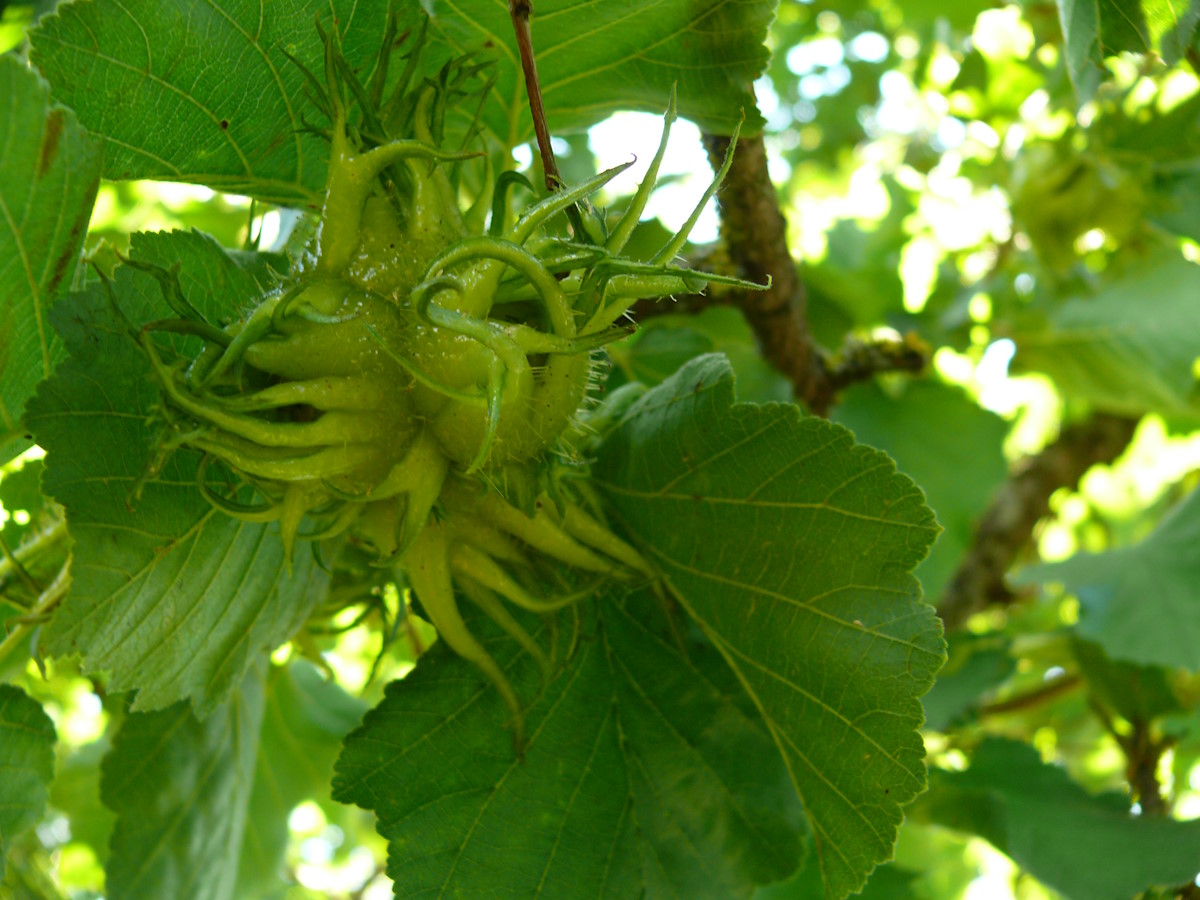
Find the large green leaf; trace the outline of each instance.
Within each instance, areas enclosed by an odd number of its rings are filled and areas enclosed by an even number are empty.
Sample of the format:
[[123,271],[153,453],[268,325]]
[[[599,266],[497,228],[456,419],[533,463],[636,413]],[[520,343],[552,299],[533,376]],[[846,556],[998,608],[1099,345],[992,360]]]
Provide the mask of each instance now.
[[[728,134],[744,109],[748,129],[759,130],[764,123],[753,98],[752,83],[765,68],[769,54],[764,45],[768,26],[774,16],[775,0],[661,0],[652,4],[634,0],[537,0],[531,30],[549,125],[555,131],[586,127],[621,109],[663,112],[672,83],[677,83],[680,113],[706,129]],[[485,114],[487,124],[500,139],[511,146],[532,137],[532,128],[508,4],[491,0],[431,0],[435,27],[456,49],[466,52],[487,42],[499,49],[496,90]]]
[[378,54],[388,0],[183,0],[167,3],[156,0],[97,0],[62,5],[56,15],[45,18],[31,36],[34,61],[50,82],[57,98],[71,106],[86,126],[105,138],[105,176],[114,179],[145,178],[202,183],[218,189],[300,206],[319,201],[324,185],[328,146],[319,136],[305,132],[305,122],[320,118],[304,93],[304,74],[287,56],[289,52],[314,71],[323,72],[321,44],[314,24],[319,14],[326,28],[336,18],[347,60],[361,71]]
[[50,783],[54,773],[54,746],[56,739],[54,726],[39,704],[14,685],[0,685],[0,880],[4,876],[6,858],[13,839],[21,832],[37,823],[44,809]]
[[20,425],[23,410],[38,381],[48,376],[61,354],[61,345],[45,317],[62,284],[70,278],[85,232],[99,182],[101,158],[99,146],[80,127],[72,111],[50,104],[48,86],[13,55],[0,56],[0,99],[0,129],[0,465],[30,445]]
[[269,896],[284,884],[278,874],[288,839],[288,817],[294,807],[307,798],[328,799],[334,763],[343,739],[359,722],[368,706],[323,677],[312,664],[296,659],[286,666],[273,668],[268,681],[256,767],[238,870],[238,895],[245,897]]
[[898,396],[889,396],[874,382],[854,387],[845,393],[832,418],[853,431],[857,441],[883,450],[896,460],[897,467],[920,485],[944,530],[929,555],[915,570],[927,596],[938,598],[973,539],[976,522],[1008,471],[1002,448],[1008,425],[1003,419],[979,407],[958,388],[933,380],[909,382]]
[[1064,40],[1065,61],[1081,104],[1092,98],[1104,74],[1103,59],[1124,51],[1146,54],[1161,54],[1169,64],[1178,61],[1191,46],[1200,17],[1200,4],[1194,0],[1058,0]]
[[[261,652],[287,639],[305,618],[325,582],[306,543],[299,545],[289,569],[278,535],[278,527],[244,523],[214,510],[196,489],[197,453],[175,453],[135,505],[129,492],[148,464],[152,431],[147,423],[159,394],[142,351],[130,337],[104,285],[94,284],[84,293],[67,297],[56,306],[54,319],[71,354],[30,403],[28,422],[48,455],[43,487],[64,506],[74,544],[72,589],[46,629],[42,648],[53,656],[81,652],[87,670],[109,670],[111,691],[138,689],[135,710],[158,709],[188,697],[202,716],[239,684],[248,664]],[[178,262],[184,294],[211,322],[239,316],[261,288],[211,240],[198,234],[137,235],[132,255],[167,267]],[[138,324],[172,315],[154,279],[127,266],[118,270],[111,290],[124,315]]]
[[1090,401],[1099,409],[1136,416],[1148,411],[1196,416],[1200,411],[1192,363],[1200,354],[1200,305],[1194,301],[1200,290],[1200,268],[1172,250],[1162,250],[1127,268],[1093,296],[1072,298],[1054,310],[1043,328],[1019,331],[1012,336],[1017,346],[1014,367],[1046,373],[1066,395]]
[[721,356],[696,358],[635,404],[600,447],[594,475],[620,520],[660,570],[668,586],[725,657],[757,705],[779,747],[807,810],[829,895],[838,898],[858,889],[875,866],[891,856],[903,809],[925,786],[920,700],[945,658],[940,625],[910,572],[928,551],[938,529],[919,489],[881,452],[855,445],[850,431],[817,418],[803,418],[795,405],[734,403],[732,371]]
[[106,868],[107,895],[115,900],[170,897],[174,900],[229,900],[238,884],[238,864],[254,777],[263,712],[265,658],[260,658],[231,696],[201,721],[187,703],[180,703],[152,713],[129,713],[117,734],[111,751],[102,764],[101,792],[104,803],[118,814]]
[[1082,610],[1077,632],[1100,645],[1111,659],[1143,665],[1200,669],[1200,553],[1200,492],[1193,492],[1161,522],[1157,529],[1141,543],[1099,554],[1077,554],[1063,561],[1036,566],[1020,574],[1021,582],[1059,583],[1078,598]]
[[920,804],[940,824],[981,835],[1040,880],[1073,900],[1127,900],[1152,885],[1177,886],[1193,880],[1200,866],[1200,821],[1186,822],[1131,816],[1128,799],[1120,794],[1089,795],[1061,768],[1043,764],[1034,748],[1016,741],[988,739],[973,753],[970,768],[963,772],[936,771],[931,777],[931,790]]
[[580,606],[580,641],[573,657],[539,697],[540,671],[531,657],[487,622],[473,625],[521,695],[539,698],[527,716],[528,743],[519,758],[504,731],[507,713],[495,689],[471,665],[438,644],[407,679],[390,684],[384,699],[347,740],[334,781],[334,798],[376,810],[379,832],[389,839],[389,870],[398,896],[677,897],[747,897],[755,884],[784,878],[800,861],[800,813],[780,758],[760,724],[739,706],[740,693],[711,648],[691,643],[685,655],[661,617],[651,592],[610,592]]

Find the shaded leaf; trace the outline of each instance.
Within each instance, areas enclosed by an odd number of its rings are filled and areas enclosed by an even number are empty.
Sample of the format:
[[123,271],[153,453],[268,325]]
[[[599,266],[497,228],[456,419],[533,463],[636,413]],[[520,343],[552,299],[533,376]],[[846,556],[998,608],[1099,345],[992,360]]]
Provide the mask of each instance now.
[[[873,872],[862,891],[855,896],[863,900],[921,900],[925,896],[915,888],[920,874],[906,870],[894,864],[889,864],[880,867]],[[759,889],[754,896],[754,900],[825,900],[826,894],[819,866],[813,859],[809,864],[786,881]]]
[[50,790],[50,804],[66,815],[70,824],[71,839],[88,845],[102,866],[107,859],[110,839],[116,820],[115,814],[103,805],[101,798],[101,767],[103,759],[111,750],[111,741],[106,737],[72,750],[60,763]]
[[[132,341],[103,284],[93,284],[85,293],[71,296],[56,307],[54,318],[71,354],[30,403],[29,423],[48,455],[43,487],[64,506],[74,545],[72,589],[45,630],[42,648],[53,656],[82,652],[85,669],[110,671],[110,691],[138,690],[134,710],[158,709],[189,697],[201,715],[216,706],[240,681],[252,659],[288,638],[305,618],[325,582],[306,543],[299,544],[289,571],[275,525],[248,524],[216,512],[195,488],[198,453],[177,451],[131,510],[130,491],[147,466],[152,436],[148,421],[159,395],[142,350]],[[198,234],[138,235],[133,244],[134,257],[166,266],[178,261],[184,294],[211,322],[237,317],[261,288],[210,240]],[[122,266],[113,283],[114,296],[125,316],[137,324],[172,315],[153,277]],[[95,378],[102,364],[104,380]]]
[[124,720],[102,765],[101,791],[104,804],[117,813],[106,870],[107,895],[115,900],[156,897],[178,900],[225,900],[233,897],[238,877],[238,863],[254,775],[263,710],[265,658],[260,658],[231,696],[203,720],[197,719],[189,704],[183,702],[152,713],[130,713]]
[[221,190],[299,206],[319,202],[324,186],[328,147],[320,136],[304,132],[305,124],[321,118],[304,94],[305,76],[285,55],[290,52],[314,72],[322,72],[323,49],[314,24],[319,14],[325,27],[338,20],[345,57],[364,77],[377,56],[388,0],[184,0],[167,4],[154,0],[98,0],[60,5],[57,14],[44,19],[31,35],[33,60],[52,85],[56,97],[73,108],[92,131],[106,138],[104,176],[113,179],[148,178],[199,183]]
[[1127,797],[1112,793],[1090,796],[1060,768],[1043,764],[1034,748],[1016,741],[986,739],[974,753],[966,772],[937,771],[931,774],[930,792],[920,803],[938,823],[982,836],[1047,885],[1077,900],[1125,900],[1152,885],[1179,885],[1194,879],[1200,858],[1200,821],[1185,822],[1131,816]]
[[51,103],[47,86],[14,55],[0,55],[0,136],[0,210],[0,465],[31,445],[20,425],[24,408],[38,381],[48,376],[62,353],[61,343],[47,322],[47,314],[62,285],[69,281],[83,239],[99,183],[101,159],[100,146],[81,129],[74,113]]
[[1128,721],[1147,723],[1159,717],[1186,710],[1169,683],[1166,670],[1159,667],[1141,666],[1110,661],[1097,644],[1077,639],[1072,641],[1072,651],[1088,683],[1089,689],[1093,695]]
[[283,886],[278,874],[288,839],[288,817],[294,807],[309,797],[328,798],[333,767],[343,739],[359,722],[368,705],[326,680],[312,664],[295,658],[286,666],[273,668],[268,681],[258,751],[238,869],[238,896],[249,897],[269,895],[271,888]]
[[1142,543],[1097,554],[1079,553],[1063,561],[1035,566],[1019,574],[1020,583],[1059,583],[1079,599],[1081,616],[1076,630],[1083,637],[1096,642],[1111,659],[1143,665],[1200,669],[1200,607],[1197,602],[1200,579],[1200,558],[1195,551],[1200,544],[1200,492],[1192,492]]
[[899,396],[889,396],[874,382],[853,387],[844,393],[833,414],[833,420],[852,429],[858,442],[879,448],[895,459],[899,469],[920,485],[943,530],[927,558],[915,570],[927,596],[939,597],[973,539],[976,522],[1008,472],[1002,446],[1009,425],[1000,417],[979,407],[961,389],[935,380],[910,381]]
[[[427,895],[575,897],[586,884],[589,897],[748,897],[754,884],[786,877],[800,859],[799,806],[788,798],[786,772],[766,733],[721,687],[729,677],[711,649],[690,645],[684,657],[655,610],[653,594],[643,591],[624,596],[613,592],[580,606],[580,641],[575,654],[529,710],[524,758],[518,758],[503,733],[507,714],[494,688],[474,667],[439,645],[423,657],[412,676],[389,685],[384,699],[347,740],[334,779],[334,798],[376,810],[379,831],[389,840],[389,873],[401,898]],[[472,625],[522,696],[536,696],[541,676],[534,661],[488,623]]]
[[854,444],[850,431],[816,418],[802,418],[797,406],[735,404],[731,369],[721,356],[703,356],[692,361],[636,403],[600,447],[594,477],[624,525],[661,571],[671,590],[728,661],[766,719],[806,807],[829,895],[840,898],[861,887],[872,868],[890,857],[904,806],[925,787],[920,698],[945,658],[940,625],[910,572],[926,553],[938,530],[918,488],[882,453]]
[[39,704],[20,689],[11,685],[0,685],[0,772],[4,773],[0,780],[0,879],[4,874],[6,857],[15,837],[38,822],[44,810],[49,786],[54,774],[54,746],[56,739],[54,726]]
[[[672,84],[677,83],[680,113],[707,130],[728,134],[744,109],[749,130],[762,128],[751,85],[766,66],[769,54],[763,43],[776,6],[772,0],[669,0],[650,4],[627,0],[597,4],[588,0],[537,0],[531,28],[540,82],[551,132],[584,128],[619,110],[633,109],[662,113]],[[434,26],[457,51],[466,52],[487,43],[500,49],[496,89],[485,113],[485,122],[500,140],[511,147],[532,137],[532,127],[508,5],[487,0],[431,0]]]
[[1016,661],[1007,650],[1007,641],[992,636],[978,637],[956,633],[948,639],[949,658],[933,687],[923,700],[927,728],[944,732],[958,725],[983,703],[987,694],[1007,679],[1016,669]]
[[725,355],[736,373],[739,396],[758,402],[791,400],[793,390],[791,384],[763,359],[753,333],[740,311],[736,307],[720,305],[709,308],[696,315],[667,315],[653,317],[642,326],[630,342],[608,349],[614,364],[608,383],[610,390],[630,381],[637,381],[648,386],[656,385],[672,375],[688,360],[704,353],[719,352]]
[[1200,268],[1172,250],[1163,250],[1133,265],[1112,279],[1094,296],[1069,299],[1051,313],[1044,327],[1020,331],[1012,336],[1018,349],[1013,361],[1015,369],[1045,373],[1068,396],[1087,400],[1102,410],[1135,415],[1150,411],[1194,415],[1200,411],[1192,368],[1194,358],[1200,355],[1200,306],[1193,302],[1200,288]]

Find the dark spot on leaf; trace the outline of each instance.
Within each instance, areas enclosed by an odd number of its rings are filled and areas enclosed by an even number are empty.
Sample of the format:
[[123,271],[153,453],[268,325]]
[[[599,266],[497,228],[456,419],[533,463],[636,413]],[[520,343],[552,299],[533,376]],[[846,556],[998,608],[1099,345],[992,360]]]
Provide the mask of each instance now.
[[29,440],[33,440],[34,437],[32,433],[27,433],[24,435],[24,439]]
[[695,495],[692,495],[692,499],[696,502],[701,502],[703,499],[702,495],[697,494],[693,494]]
[[[53,297],[65,277],[69,264],[75,259],[79,249],[79,245],[90,218],[92,206],[90,201],[84,204],[80,214],[73,223],[62,250],[52,268],[50,277],[45,286],[45,292],[48,297]],[[87,197],[94,198],[99,185],[98,179],[88,188]]]
[[39,179],[44,176],[56,158],[58,148],[64,124],[64,112],[60,109],[56,108],[51,110],[47,117],[43,139],[38,162],[37,175]]
[[229,122],[225,119],[221,119],[219,124],[222,130],[227,130],[229,126]]

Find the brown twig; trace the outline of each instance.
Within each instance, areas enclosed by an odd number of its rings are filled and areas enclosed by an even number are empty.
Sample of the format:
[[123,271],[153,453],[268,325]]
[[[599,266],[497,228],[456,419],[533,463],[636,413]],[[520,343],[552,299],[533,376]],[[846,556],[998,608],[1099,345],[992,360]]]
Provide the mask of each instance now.
[[532,0],[509,0],[509,10],[515,31],[536,138],[541,156],[546,188],[551,192],[559,190],[562,184],[552,146],[551,138],[546,120],[530,29],[530,21],[533,11]]
[[[821,352],[807,327],[805,291],[786,241],[786,222],[768,174],[766,149],[761,135],[740,140],[730,168],[718,194],[722,238],[739,276],[759,284],[771,283],[769,290],[742,293],[739,304],[767,359],[793,383],[797,397],[812,410],[823,413],[828,405],[822,391],[825,380]],[[714,169],[719,167],[729,148],[731,138],[705,133],[702,139]]]
[[1074,486],[1093,465],[1111,463],[1123,452],[1133,435],[1137,420],[1108,414],[1097,414],[1090,419],[1067,428],[1057,440],[1038,454],[1025,460],[997,493],[977,526],[973,542],[937,606],[948,632],[961,627],[970,616],[992,604],[1009,605],[1018,597],[1004,582],[1005,575],[1031,538],[1036,525],[1048,513],[1050,496],[1061,487]]
[[980,706],[978,713],[979,717],[1002,715],[1030,708],[1045,703],[1073,690],[1083,682],[1079,674],[1066,674],[1048,681],[1025,693]]
[[1163,755],[1171,745],[1171,740],[1154,738],[1148,723],[1135,720],[1131,734],[1119,740],[1126,757],[1126,777],[1144,816],[1164,817],[1170,813],[1170,805],[1164,796],[1158,777],[1158,766]]
[[[638,303],[632,310],[636,319],[669,312],[694,313],[713,305],[732,305],[741,309],[757,338],[764,357],[792,383],[795,396],[814,414],[826,415],[843,388],[886,371],[921,371],[928,362],[929,349],[916,339],[868,341],[851,338],[834,354],[829,353],[814,340],[807,325],[805,291],[786,240],[787,224],[768,174],[766,148],[760,135],[739,140],[732,163],[718,196],[721,217],[722,249],[691,262],[694,268],[771,285],[765,292],[715,285],[707,293],[680,297],[675,304]],[[730,138],[705,133],[703,141],[714,169],[719,167],[729,147]]]

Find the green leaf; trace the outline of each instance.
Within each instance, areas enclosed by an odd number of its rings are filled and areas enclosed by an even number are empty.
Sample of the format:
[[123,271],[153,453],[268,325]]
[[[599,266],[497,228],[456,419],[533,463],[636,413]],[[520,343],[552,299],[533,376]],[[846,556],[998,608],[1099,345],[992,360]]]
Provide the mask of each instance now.
[[890,857],[904,806],[925,787],[920,698],[945,658],[940,624],[910,572],[926,553],[938,530],[918,488],[882,453],[854,444],[850,431],[817,418],[803,418],[795,405],[734,403],[732,371],[723,357],[697,357],[636,403],[599,449],[594,478],[622,522],[663,574],[667,585],[724,656],[764,716],[808,812],[829,896],[840,898],[861,887],[872,868]]
[[[152,436],[147,420],[160,399],[142,350],[131,339],[103,284],[92,284],[85,293],[69,296],[55,307],[55,322],[71,354],[32,400],[27,420],[47,454],[44,489],[64,506],[74,542],[72,589],[44,633],[42,648],[53,656],[82,652],[85,669],[110,671],[110,691],[138,690],[134,710],[158,709],[189,697],[201,716],[219,704],[239,682],[254,657],[286,640],[304,620],[326,582],[306,543],[298,544],[291,568],[287,566],[276,525],[248,524],[216,512],[196,489],[197,453],[177,451],[131,510],[130,491],[147,466]],[[260,287],[209,239],[197,234],[137,235],[133,257],[167,267],[178,262],[184,294],[211,322],[234,318],[260,294]],[[172,316],[153,277],[127,266],[119,268],[111,290],[124,315],[137,324]]]
[[987,694],[1007,679],[1016,668],[1016,661],[1008,651],[1006,639],[990,636],[977,637],[969,635],[955,634],[949,638],[949,658],[932,689],[923,699],[927,728],[944,732],[962,724],[983,702]]
[[[40,460],[27,460],[20,469],[6,471],[0,474],[0,504],[10,517],[0,529],[0,536],[10,549],[15,549],[31,530],[43,524],[46,502],[39,485],[44,463]],[[20,510],[30,517],[24,524],[19,523],[14,516]]]
[[1196,585],[1200,583],[1200,558],[1195,551],[1200,544],[1200,492],[1192,492],[1142,543],[1097,554],[1077,554],[1063,561],[1032,567],[1019,575],[1019,583],[1058,583],[1078,598],[1081,610],[1077,633],[1098,644],[1111,659],[1143,665],[1200,669],[1200,611],[1196,603]]
[[[909,871],[894,864],[888,864],[879,868],[872,874],[863,890],[856,896],[861,900],[925,900],[926,895],[917,886],[921,874]],[[754,900],[825,900],[826,894],[819,866],[813,861],[786,881],[759,889],[754,896]]]
[[[755,884],[786,877],[799,861],[801,815],[777,752],[759,725],[726,690],[731,678],[711,648],[691,643],[683,654],[646,590],[623,595],[613,589],[579,606],[579,644],[573,656],[528,711],[525,754],[519,758],[503,735],[507,712],[494,688],[473,666],[437,644],[410,677],[389,685],[384,699],[347,740],[334,779],[334,798],[376,810],[379,832],[389,840],[388,873],[400,898],[432,893],[457,896],[748,897]],[[535,661],[487,621],[471,625],[522,696],[536,696],[541,683]]]
[[1194,300],[1200,289],[1200,268],[1172,250],[1162,250],[1128,267],[1093,296],[1070,298],[1051,313],[1045,327],[1021,331],[1012,336],[1017,348],[1013,368],[1044,373],[1068,396],[1087,400],[1102,410],[1135,415],[1150,411],[1194,415],[1200,411],[1192,365],[1200,353],[1200,307]]
[[915,570],[928,597],[939,597],[973,539],[976,522],[1008,471],[1002,448],[1008,425],[1003,419],[979,407],[958,388],[933,380],[908,382],[900,396],[889,396],[874,382],[846,390],[832,418],[853,431],[858,442],[882,449],[895,459],[899,469],[920,485],[944,530],[929,555]]
[[607,387],[611,390],[630,381],[637,381],[648,386],[656,385],[672,375],[688,360],[704,353],[719,352],[725,355],[736,373],[739,395],[758,402],[791,400],[793,390],[791,384],[763,359],[755,337],[740,310],[732,306],[721,305],[708,308],[697,315],[666,315],[653,317],[643,325],[629,342],[610,347],[608,352],[614,363]]
[[4,773],[0,780],[0,880],[4,876],[6,856],[15,837],[38,822],[44,810],[49,786],[54,774],[54,746],[56,739],[54,726],[39,704],[14,685],[0,685],[0,772]]
[[[590,0],[537,0],[530,28],[548,121],[552,132],[585,128],[618,110],[635,109],[662,114],[673,82],[677,84],[679,113],[710,131],[728,134],[744,109],[748,131],[759,131],[764,124],[755,104],[752,84],[768,63],[769,52],[763,44],[776,6],[774,0],[665,0],[655,3],[595,3]],[[511,147],[532,137],[532,127],[508,5],[490,0],[432,0],[433,25],[458,52],[472,51],[487,42],[500,49],[496,88],[485,112],[485,122],[500,140]]]
[[938,823],[982,836],[1045,884],[1072,898],[1091,900],[1127,900],[1152,885],[1179,885],[1194,879],[1200,858],[1200,821],[1184,822],[1131,816],[1128,799],[1120,794],[1089,795],[1061,768],[1043,764],[1034,748],[1016,741],[986,739],[975,752],[966,772],[935,771],[931,776],[931,789],[921,803]]
[[0,99],[0,127],[0,132],[8,136],[0,143],[0,465],[31,445],[20,424],[23,410],[38,381],[49,375],[63,350],[47,321],[47,313],[63,283],[69,279],[84,236],[99,183],[101,158],[99,146],[83,131],[71,110],[51,104],[47,85],[13,55],[0,56]]
[[1144,54],[1160,53],[1170,66],[1180,60],[1192,43],[1200,16],[1200,3],[1192,0],[1058,0],[1063,33],[1067,68],[1081,104],[1091,99],[1105,73],[1103,66],[1104,58],[1125,51]]
[[89,846],[102,866],[107,861],[110,840],[116,820],[116,815],[101,802],[101,767],[103,759],[111,751],[111,742],[107,736],[71,751],[61,760],[50,789],[49,801],[52,806],[67,816],[70,826],[71,840],[81,842]]
[[345,57],[363,76],[378,54],[388,0],[189,0],[167,3],[156,0],[100,0],[60,5],[57,15],[45,18],[31,35],[33,60],[52,85],[56,97],[73,108],[87,127],[106,138],[104,176],[113,179],[147,178],[200,183],[221,190],[299,206],[321,201],[329,146],[318,136],[304,132],[305,124],[321,118],[304,93],[305,75],[286,57],[289,52],[315,72],[323,72],[322,46],[314,24],[319,14],[326,29],[337,19]]
[[283,885],[278,874],[288,839],[288,816],[296,805],[308,798],[328,799],[334,763],[344,738],[358,724],[368,706],[323,677],[314,666],[302,660],[294,660],[284,667],[275,667],[269,675],[252,793],[249,799],[247,821],[238,868],[238,893],[245,897],[267,896]]
[[228,700],[200,721],[186,702],[151,713],[130,713],[125,719],[102,766],[101,792],[104,804],[117,813],[106,870],[107,896],[117,900],[158,897],[176,900],[226,900],[233,897],[238,881],[238,862],[252,787],[263,714],[265,658],[260,658]]
[[1089,693],[1130,722],[1148,723],[1158,718],[1186,710],[1170,685],[1167,671],[1162,668],[1115,662],[1107,657],[1099,646],[1091,642],[1075,639],[1072,643],[1072,651],[1088,683]]

